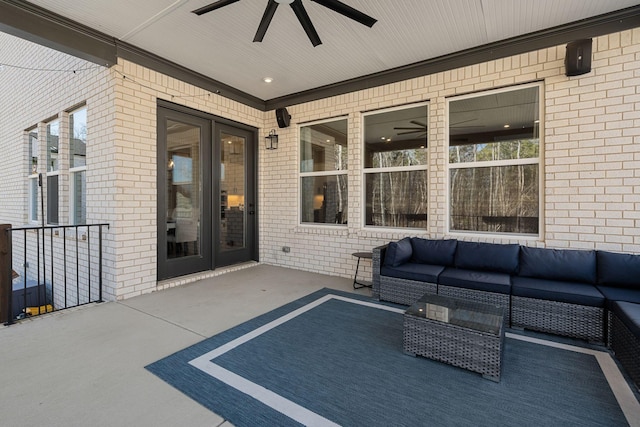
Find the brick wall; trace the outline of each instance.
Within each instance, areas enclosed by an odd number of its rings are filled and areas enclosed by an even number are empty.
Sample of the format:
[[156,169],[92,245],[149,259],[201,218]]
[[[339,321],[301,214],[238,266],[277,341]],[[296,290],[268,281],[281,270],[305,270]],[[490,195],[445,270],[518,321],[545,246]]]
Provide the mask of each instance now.
[[[113,222],[112,189],[113,174],[110,163],[113,159],[113,129],[115,114],[112,101],[112,80],[107,69],[0,32],[0,63],[4,64],[0,73],[0,147],[3,154],[4,169],[1,176],[0,195],[0,221],[17,226],[40,224],[28,224],[28,179],[30,163],[27,130],[37,127],[39,132],[40,150],[37,172],[46,174],[46,123],[56,117],[60,122],[61,151],[68,150],[64,146],[68,132],[68,111],[85,102],[88,110],[88,144],[91,148],[87,153],[87,216],[90,223]],[[105,299],[114,299],[116,294],[115,281],[118,273],[113,264],[115,257],[114,234],[109,232],[104,236],[105,278],[108,285],[105,290]],[[63,154],[60,158],[61,171],[59,177],[59,223],[69,224],[69,191],[68,156]],[[22,265],[20,261],[14,253],[14,266]],[[61,238],[56,238],[53,245],[61,245]],[[45,211],[47,202],[45,189]],[[36,273],[28,272],[29,277]]]
[[[260,166],[262,204],[261,245],[261,262],[344,276],[352,274],[357,260],[349,254],[409,235],[421,235],[436,238],[445,237],[564,248],[602,249],[616,251],[640,252],[640,28],[594,39],[592,71],[582,76],[566,77],[564,67],[565,45],[559,46],[317,101],[289,106],[293,126],[279,131],[281,142],[278,152],[266,153]],[[543,227],[539,239],[447,234],[446,225],[447,182],[446,97],[537,81],[543,82],[544,117],[543,176]],[[429,229],[420,232],[362,229],[362,112],[429,100]],[[298,173],[297,134],[300,123],[346,115],[349,121],[349,223],[347,227],[300,226],[297,221]],[[291,253],[282,253],[282,246],[291,246]]]
[[[7,164],[0,192],[3,202],[0,219],[17,225],[26,222],[27,186],[25,171],[28,157],[24,131],[86,100],[88,106],[91,149],[87,160],[88,222],[108,222],[112,225],[107,237],[107,298],[127,298],[173,284],[156,282],[156,108],[159,98],[259,128],[259,227],[260,261],[266,263],[351,278],[357,260],[350,254],[410,235],[459,238],[565,248],[593,248],[640,253],[640,28],[594,39],[592,71],[584,76],[568,77],[564,76],[564,45],[307,103],[287,107],[292,117],[291,127],[279,129],[273,111],[262,112],[121,59],[112,69],[96,68],[76,74],[0,71],[0,87],[5,95],[0,101],[0,142]],[[447,178],[446,97],[536,81],[543,82],[544,118],[543,176],[543,227],[539,240],[511,237],[447,235],[446,226]],[[429,101],[429,227],[422,231],[370,229],[362,228],[362,113],[383,108]],[[349,171],[349,215],[347,227],[299,225],[299,124],[341,116],[348,117]],[[3,49],[0,62],[55,69],[94,65],[0,33]],[[267,152],[262,142],[269,129],[278,129],[279,149]],[[370,274],[369,263],[362,261],[363,273]],[[292,248],[288,254],[282,251],[283,245]]]

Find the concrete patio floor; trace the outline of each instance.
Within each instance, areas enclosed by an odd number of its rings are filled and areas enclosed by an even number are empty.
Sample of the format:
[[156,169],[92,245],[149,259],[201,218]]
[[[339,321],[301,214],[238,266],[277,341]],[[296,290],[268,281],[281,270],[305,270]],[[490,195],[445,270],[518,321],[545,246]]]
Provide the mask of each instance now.
[[145,366],[177,351],[268,311],[325,287],[369,295],[370,289],[352,290],[352,280],[264,265],[257,265],[190,284],[122,301],[97,304],[63,311],[30,319],[9,327],[0,327],[0,425],[7,426],[231,426],[227,422],[145,370]]

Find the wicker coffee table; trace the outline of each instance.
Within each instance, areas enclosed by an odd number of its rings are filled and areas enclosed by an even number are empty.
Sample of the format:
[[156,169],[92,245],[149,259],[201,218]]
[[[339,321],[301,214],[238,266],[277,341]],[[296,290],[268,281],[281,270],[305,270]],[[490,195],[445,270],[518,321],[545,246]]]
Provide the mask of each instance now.
[[426,294],[404,312],[404,321],[403,346],[406,354],[418,355],[480,373],[486,378],[498,382],[500,379],[504,341],[503,310],[498,306],[491,305],[432,294]]

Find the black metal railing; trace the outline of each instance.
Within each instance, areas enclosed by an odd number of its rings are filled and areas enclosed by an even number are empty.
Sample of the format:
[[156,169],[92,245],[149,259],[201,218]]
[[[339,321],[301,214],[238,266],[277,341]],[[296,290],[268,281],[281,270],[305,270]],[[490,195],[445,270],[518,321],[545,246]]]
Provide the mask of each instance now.
[[1,265],[10,266],[0,279],[0,321],[11,324],[14,320],[91,303],[103,301],[103,240],[104,228],[108,228],[110,224],[83,224],[79,225],[57,225],[14,227],[6,226],[0,236],[0,258],[9,257],[0,261]]

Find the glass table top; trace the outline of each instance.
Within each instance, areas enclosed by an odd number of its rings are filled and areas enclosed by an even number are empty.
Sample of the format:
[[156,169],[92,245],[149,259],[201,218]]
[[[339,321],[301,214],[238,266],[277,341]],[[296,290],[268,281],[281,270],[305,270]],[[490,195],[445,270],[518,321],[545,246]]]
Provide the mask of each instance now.
[[437,321],[470,329],[489,334],[499,335],[501,331],[501,327],[503,323],[503,311],[501,307],[497,306],[438,295],[426,294],[406,310],[405,314]]

